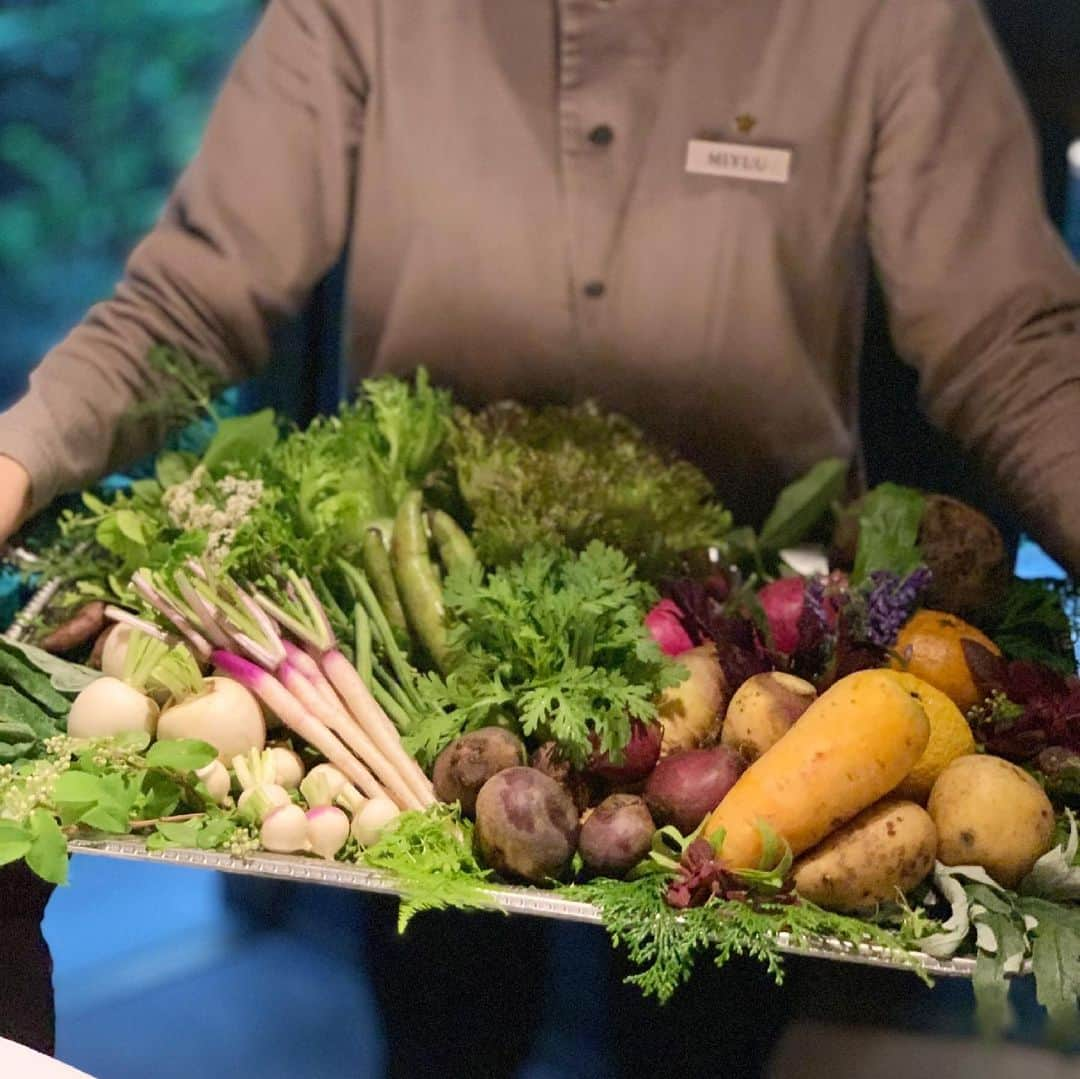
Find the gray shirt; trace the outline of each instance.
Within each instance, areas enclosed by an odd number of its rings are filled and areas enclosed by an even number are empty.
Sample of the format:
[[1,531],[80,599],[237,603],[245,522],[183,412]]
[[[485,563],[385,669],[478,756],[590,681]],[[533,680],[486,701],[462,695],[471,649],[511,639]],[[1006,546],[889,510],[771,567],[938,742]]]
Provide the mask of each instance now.
[[[227,79],[198,155],[182,177],[158,225],[132,254],[122,283],[38,367],[26,397],[0,419],[0,448],[32,472],[35,507],[149,448],[158,431],[117,434],[120,414],[158,389],[144,357],[152,341],[176,343],[240,379],[266,362],[273,322],[298,310],[316,281],[348,250],[347,349],[353,376],[424,365],[471,403],[508,395],[529,400],[593,397],[628,414],[706,468],[736,512],[753,518],[783,482],[827,454],[857,455],[856,375],[868,258],[876,259],[889,299],[892,331],[902,355],[918,367],[928,413],[983,459],[1049,551],[1080,571],[1080,275],[1043,213],[1032,130],[975,0],[275,0]],[[760,178],[762,164],[789,174],[786,183]]]

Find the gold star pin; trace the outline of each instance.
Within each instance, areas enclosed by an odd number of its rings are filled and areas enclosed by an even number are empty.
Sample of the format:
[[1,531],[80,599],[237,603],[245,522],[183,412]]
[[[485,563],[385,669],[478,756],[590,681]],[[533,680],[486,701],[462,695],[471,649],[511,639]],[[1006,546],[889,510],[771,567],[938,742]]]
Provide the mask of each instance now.
[[748,113],[744,113],[736,117],[736,124],[740,133],[745,134],[751,133],[758,123],[757,118]]

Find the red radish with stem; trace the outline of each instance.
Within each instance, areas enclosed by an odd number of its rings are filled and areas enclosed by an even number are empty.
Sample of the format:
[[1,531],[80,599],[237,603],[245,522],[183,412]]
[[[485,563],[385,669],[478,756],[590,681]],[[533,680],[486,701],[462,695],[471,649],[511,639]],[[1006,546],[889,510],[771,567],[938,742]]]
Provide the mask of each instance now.
[[384,794],[382,787],[367,768],[350,753],[337,737],[309,713],[282,685],[274,676],[244,658],[228,652],[218,651],[212,657],[215,664],[231,677],[250,690],[292,730],[336,766],[369,797],[378,797]]

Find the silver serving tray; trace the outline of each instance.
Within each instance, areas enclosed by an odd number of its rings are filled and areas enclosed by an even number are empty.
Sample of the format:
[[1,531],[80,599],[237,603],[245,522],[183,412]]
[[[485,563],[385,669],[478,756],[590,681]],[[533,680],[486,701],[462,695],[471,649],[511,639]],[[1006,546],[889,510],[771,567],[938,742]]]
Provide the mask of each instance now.
[[[170,849],[154,852],[148,851],[143,840],[135,838],[76,839],[69,844],[72,854],[107,857],[143,862],[169,864],[263,878],[315,884],[381,894],[401,895],[392,874],[357,866],[292,855],[257,854],[241,859],[225,853],[187,849]],[[828,937],[812,945],[794,944],[786,933],[780,933],[777,940],[781,951],[793,955],[910,971],[913,961],[934,977],[972,978],[976,961],[967,957],[941,961],[924,953],[898,952],[869,944],[853,945]],[[489,890],[493,909],[509,914],[521,914],[588,924],[602,925],[601,913],[595,906],[536,888],[493,885]]]
[[[75,839],[68,844],[73,854],[191,867],[262,878],[316,884],[372,893],[401,895],[392,875],[368,868],[291,855],[256,854],[243,859],[219,852],[184,849],[148,851],[143,840],[136,838]],[[933,977],[972,978],[976,962],[970,958],[939,959],[919,952],[899,952],[868,944],[853,945],[834,938],[822,938],[813,945],[795,944],[786,933],[780,933],[777,940],[781,951],[793,955],[900,970],[911,970],[912,959]],[[521,914],[602,926],[601,912],[591,904],[572,900],[537,888],[500,886],[490,888],[493,909],[509,914]],[[14,639],[20,638],[32,621],[44,610],[60,586],[60,581],[48,581],[37,591],[4,636]],[[1030,970],[1030,963],[1025,963],[1023,974]]]

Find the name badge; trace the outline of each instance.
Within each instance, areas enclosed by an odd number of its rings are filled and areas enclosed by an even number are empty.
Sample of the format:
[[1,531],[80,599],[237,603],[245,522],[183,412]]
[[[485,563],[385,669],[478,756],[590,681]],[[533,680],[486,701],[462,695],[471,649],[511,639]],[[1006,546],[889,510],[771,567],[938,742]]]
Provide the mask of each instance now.
[[791,150],[762,147],[736,143],[724,143],[702,140],[689,140],[687,152],[686,169],[689,173],[772,183],[785,183],[789,182],[792,154]]

